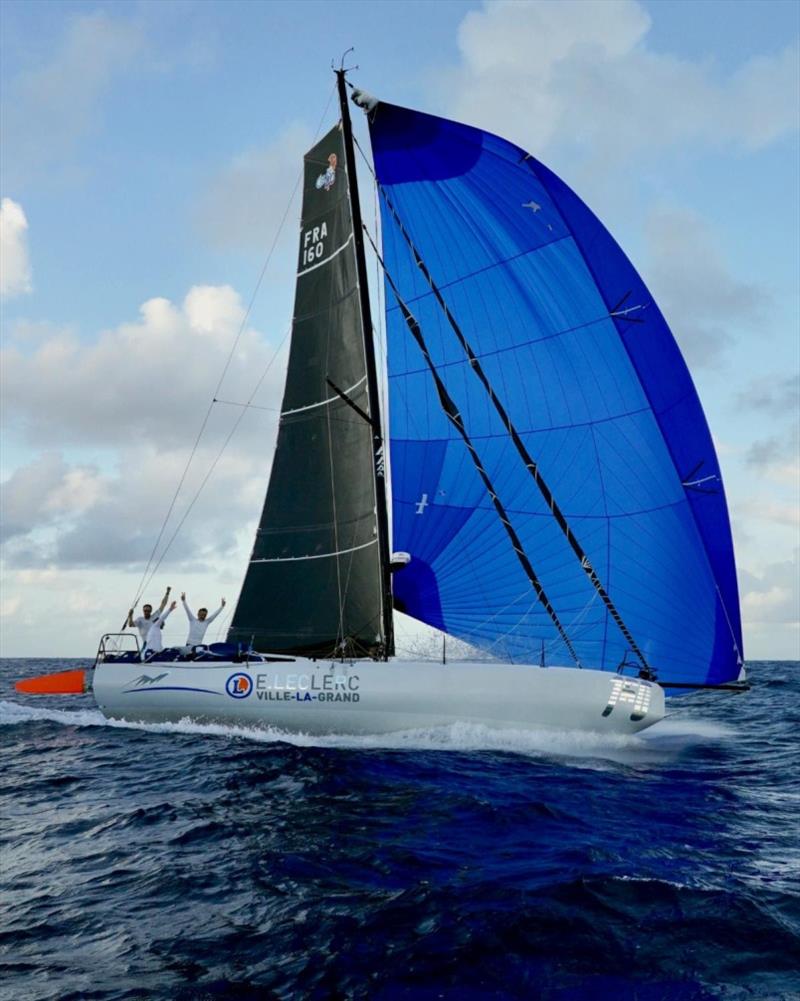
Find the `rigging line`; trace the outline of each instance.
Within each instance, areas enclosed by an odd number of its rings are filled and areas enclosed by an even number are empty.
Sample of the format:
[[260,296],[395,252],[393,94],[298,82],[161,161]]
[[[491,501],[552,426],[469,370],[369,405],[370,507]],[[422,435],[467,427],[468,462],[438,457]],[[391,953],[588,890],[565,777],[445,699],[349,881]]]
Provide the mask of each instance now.
[[[341,390],[331,379],[326,377],[326,382],[334,391],[337,397],[343,401],[349,407],[370,427],[374,429],[376,424],[371,417],[360,407],[355,402],[346,391]],[[330,410],[327,410],[327,416],[330,417]],[[332,402],[336,398],[332,398]]]
[[221,637],[224,631],[227,631],[227,624],[231,618],[232,610],[229,606],[226,606],[225,614],[221,616],[218,620],[217,628],[214,632],[215,642],[221,642]]
[[429,352],[418,323],[405,304],[366,227],[365,232],[382,267],[387,280],[401,309],[410,332],[422,352],[435,383],[441,407],[446,417],[458,432],[466,445],[476,469],[491,499],[521,565],[542,604],[556,627],[570,654],[578,667],[582,666],[576,652],[540,582],[516,532],[470,439],[460,413],[438,374]]
[[[505,613],[516,604],[525,597],[530,595],[527,589],[503,607],[474,626],[476,631],[484,628],[491,622],[499,616]],[[486,652],[490,651],[520,625],[531,612],[534,602],[531,602],[528,606],[520,619],[504,633],[499,635],[487,646],[483,648]]]
[[169,540],[160,555],[158,561],[152,570],[145,586],[149,586],[170,548],[203,490],[250,406],[250,402],[255,396],[282,349],[291,332],[291,328],[285,333],[281,342],[269,361],[253,390],[246,405],[244,405],[221,447]]
[[[359,521],[355,521],[353,525],[353,532],[348,560],[347,571],[344,586],[344,591],[345,601],[349,594],[350,580],[353,567],[356,558],[355,553],[368,545],[377,543],[377,538],[373,539],[370,543],[360,546],[355,546],[356,538],[360,526]],[[357,636],[367,624],[354,631]],[[380,606],[380,589],[379,587],[379,608]],[[337,566],[338,564],[338,556],[337,558]]]
[[525,623],[533,611],[534,604],[532,601],[518,620],[504,633],[499,635],[488,648],[490,650],[496,645],[503,643],[502,648],[507,658],[513,661],[513,657],[510,650],[509,638],[517,638],[515,634]]
[[214,405],[213,398],[207,409],[188,458],[157,536],[136,590],[131,606],[135,608],[153,576],[155,571],[148,577],[155,555],[172,513],[207,424]]
[[[304,166],[298,174],[295,184],[272,242],[269,252],[260,273],[226,363],[213,395],[216,396],[221,387],[230,365],[236,347],[243,333],[253,307],[265,274],[274,253],[299,187],[304,175]],[[331,90],[316,130],[313,141],[316,141],[326,117],[335,92],[335,85]]]
[[[192,449],[183,471],[151,552],[149,559],[139,583],[133,604],[134,608],[154,574],[150,574],[147,585],[144,583],[180,493],[206,427],[218,393],[228,371],[237,346],[246,326],[266,272],[275,250],[299,186],[303,176],[303,169],[299,173],[271,246],[261,270],[238,331],[230,350],[221,374],[203,419]],[[330,91],[326,105],[318,124],[314,139],[318,136],[328,112],[336,87]]]
[[379,185],[381,194],[422,275],[429,285],[459,343],[466,354],[472,369],[482,384],[526,468],[529,472],[562,532],[579,561],[581,567],[634,653],[639,658],[643,671],[648,675],[654,674],[643,652],[634,639],[610,596],[603,585],[588,556],[571,529],[545,480],[492,386],[472,348],[450,310],[384,188]]
[[[382,403],[386,406],[386,379],[385,346],[383,289],[380,274],[380,267],[376,259],[374,277],[375,291],[378,307],[377,313],[378,319],[377,325],[373,322],[373,336],[377,344],[382,363],[382,370],[384,374],[381,384]],[[372,177],[373,181],[372,185],[373,201],[372,207],[373,219],[373,227],[378,243],[381,243],[380,224],[380,208],[379,195],[373,172]],[[388,428],[388,418],[384,416],[385,421]],[[383,410],[384,415],[388,414],[388,410]],[[359,148],[359,152],[363,153]]]
[[[657,409],[650,392],[644,384],[637,364],[623,335],[626,331],[617,327],[621,344],[626,352],[632,369],[649,404],[658,427],[661,432],[676,473],[680,479],[677,459],[671,442],[664,433],[662,422],[663,415]],[[731,631],[737,655],[741,660],[741,654],[733,628],[719,585],[706,538],[700,528],[697,513],[693,504],[689,503],[689,508],[700,542],[705,553],[709,570],[714,580],[726,620]],[[576,246],[604,304],[609,307],[607,296],[600,282],[594,266],[590,261],[585,248],[583,239],[579,239],[558,207],[553,203],[555,209],[562,222],[572,235]],[[625,302],[631,292],[627,292],[609,313],[616,327],[618,322],[624,322],[629,318],[617,316],[615,311]],[[532,164],[528,163],[528,168],[535,178],[539,180]],[[530,159],[526,155],[524,163]],[[672,335],[667,327],[668,336]]]
[[243,403],[215,398],[213,402],[215,403],[234,406],[242,408],[266,411],[280,414],[281,412],[279,407],[266,407],[266,406]]
[[[608,316],[604,315],[569,327],[563,327],[523,341],[517,341],[510,344],[481,352],[481,359],[499,356],[508,352],[541,345],[547,342],[597,326],[608,322]],[[425,369],[410,369],[402,372],[398,372],[390,377],[394,379],[416,374]],[[463,366],[465,362],[463,358],[443,363],[439,368],[448,368],[454,366]],[[425,293],[426,298],[434,293]],[[649,406],[640,410],[651,410]],[[616,416],[607,419],[616,419]],[[422,296],[417,296],[418,301]],[[446,288],[447,284],[441,287]]]
[[577,632],[580,636],[582,629],[582,625],[588,616],[590,610],[598,598],[598,594],[595,592],[588,601],[575,615],[568,624],[569,628],[573,633]]
[[[352,393],[363,383],[366,382],[367,377],[366,374],[345,390],[340,390],[329,378],[325,378],[327,383],[333,389],[336,395],[332,397],[328,397],[313,403],[287,410],[281,411],[281,417],[289,416],[308,411],[335,402],[338,398],[342,399],[350,405],[355,406],[351,398]],[[372,423],[370,419],[363,415],[367,419],[367,423]]]
[[[378,355],[380,379],[379,393],[380,399],[383,437],[385,442],[390,441],[390,419],[388,385],[388,364],[386,350],[386,338],[384,326],[385,309],[383,284],[381,280],[379,263],[375,260],[375,288],[378,320],[377,328],[373,320],[372,334]],[[387,497],[387,515],[390,556],[393,545],[393,527],[391,447],[384,447],[386,493]],[[373,174],[373,214],[375,231],[380,241],[380,211],[379,196]]]
[[738,662],[740,666],[744,664],[744,660],[736,638],[734,630],[718,584],[715,582],[715,587],[733,642],[734,648],[737,654]]

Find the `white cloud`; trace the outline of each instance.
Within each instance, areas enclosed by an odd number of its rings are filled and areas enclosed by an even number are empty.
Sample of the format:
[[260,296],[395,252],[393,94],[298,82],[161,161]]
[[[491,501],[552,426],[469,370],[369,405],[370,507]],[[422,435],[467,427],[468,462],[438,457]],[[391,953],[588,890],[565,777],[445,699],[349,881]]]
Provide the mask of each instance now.
[[800,374],[790,375],[775,374],[768,376],[763,376],[753,380],[737,394],[737,406],[742,406],[774,416],[783,416],[787,414],[793,417],[800,417]]
[[800,499],[800,422],[796,421],[787,426],[779,433],[755,440],[750,444],[745,457],[747,465],[755,470],[756,475],[764,477],[774,484],[793,490],[795,498]]
[[755,282],[737,278],[708,222],[692,211],[664,208],[648,215],[642,211],[648,183],[663,184],[666,153],[689,157],[720,148],[752,151],[798,129],[797,96],[798,48],[742,60],[737,68],[723,70],[710,60],[695,61],[654,49],[650,38],[651,18],[645,7],[634,0],[498,0],[466,13],[458,30],[459,63],[439,73],[430,97],[444,113],[512,139],[527,150],[558,165],[599,210],[627,222],[634,233],[646,216],[644,273],[691,367],[718,365],[740,331],[763,321],[773,294]]
[[[301,157],[313,141],[310,130],[303,124],[296,122],[286,127],[267,148],[244,152],[234,158],[209,184],[199,204],[196,224],[219,246],[263,250],[269,247],[284,218],[301,174],[302,164]],[[289,259],[293,265],[297,230],[292,217],[290,225],[284,227],[284,236],[290,243]]]
[[[766,564],[759,572],[750,572],[740,565],[739,576],[743,625],[745,629],[745,645],[748,659],[800,659],[800,564],[798,560],[799,551],[795,549],[792,558]],[[796,544],[797,535],[795,531],[794,538]]]
[[[87,344],[69,330],[61,330],[38,343],[13,335],[2,353],[1,390],[5,425],[41,448],[67,444],[112,447],[151,443],[161,448],[186,446],[197,432],[245,316],[238,294],[228,286],[194,286],[179,306],[164,298],[151,298],[140,307],[140,319],[104,332]],[[275,354],[277,343],[268,344],[255,330],[245,329],[231,358],[219,396],[236,403],[245,403]],[[282,367],[277,358],[254,403],[277,410],[280,406]],[[213,411],[207,427],[207,442],[225,436],[239,410],[218,405]],[[261,426],[269,414],[261,413]]]
[[770,623],[780,623],[795,626],[800,625],[800,566],[798,562],[798,553],[796,549],[791,559],[769,564],[759,574],[751,573],[744,569],[740,571],[743,619],[747,624]]
[[[116,469],[105,473],[96,467],[69,465],[59,453],[47,453],[18,469],[2,485],[2,498],[6,564],[15,569],[94,567],[143,568],[150,557],[179,478],[190,456],[188,447],[178,451],[127,448],[119,451]],[[250,456],[234,448],[224,451],[213,476],[194,501],[206,475],[218,455],[218,449],[210,448],[198,452],[158,547],[158,557],[170,543],[165,567],[214,565],[238,552],[240,541],[251,535],[263,498],[269,468],[261,451],[257,472]]]
[[6,618],[10,619],[16,616],[20,609],[21,605],[21,599],[18,595],[13,597],[0,599],[0,618]]
[[59,520],[62,516],[83,513],[97,503],[104,494],[104,484],[96,469],[84,466],[70,468],[59,453],[48,452],[40,455],[28,465],[16,469],[8,479],[0,484],[0,538],[4,541]]
[[534,0],[526,3],[498,0],[466,14],[458,31],[461,64],[443,75],[447,105],[454,116],[511,137],[535,153],[558,144],[591,148],[598,162],[618,161],[646,148],[653,152],[688,142],[695,148],[729,145],[753,151],[797,128],[797,46],[788,46],[780,53],[751,58],[730,74],[721,72],[711,62],[693,62],[648,47],[650,18],[643,6],[631,0]]
[[759,491],[759,496],[743,498],[739,506],[742,514],[759,523],[762,529],[765,525],[785,526],[793,530],[795,539],[800,521],[800,402],[797,376],[756,379],[737,395],[736,403],[738,408],[753,415],[753,425],[771,428],[771,432],[751,441],[744,454],[748,483]]
[[28,222],[22,206],[10,198],[5,197],[0,203],[0,296],[9,297],[30,292],[32,288],[32,278],[27,239]]
[[796,497],[800,500],[800,458],[798,455],[798,450],[794,450],[793,461],[772,463],[767,470],[767,476],[773,483],[793,489]]
[[649,259],[646,271],[650,288],[664,313],[690,367],[715,365],[732,339],[731,330],[754,325],[760,321],[769,302],[769,294],[758,285],[738,280],[727,267],[721,250],[708,223],[695,213],[684,209],[661,209],[652,213],[647,221],[645,233]]
[[[58,632],[59,651],[90,652],[103,628],[118,628],[118,617],[132,599],[161,528],[165,528],[155,558],[166,555],[151,588],[158,591],[169,573],[176,585],[204,596],[210,579],[232,599],[243,574],[264,495],[281,399],[285,354],[247,327],[230,353],[246,315],[236,291],[227,286],[193,286],[179,304],[157,296],[142,304],[139,319],[103,332],[84,342],[71,330],[28,324],[13,327],[2,360],[2,399],[5,426],[16,443],[34,446],[31,460],[15,468],[0,487],[5,560],[3,595],[11,620],[5,623],[3,639],[9,653],[47,652],[39,630],[43,618]],[[229,360],[219,397],[244,404],[268,369],[251,409],[219,404],[212,408],[196,449],[195,440],[218,381]],[[168,508],[184,471],[185,479],[166,524]]]
[[3,141],[6,151],[13,151],[13,158],[6,163],[20,182],[33,171],[42,170],[70,154],[79,139],[95,127],[103,97],[114,76],[140,61],[147,53],[144,36],[140,27],[131,21],[111,17],[99,11],[74,15],[68,21],[68,28],[49,61],[25,71],[10,83],[7,89],[2,125]]
[[[136,447],[119,450],[117,466],[109,471],[87,466],[75,467],[58,454],[41,455],[15,473],[3,484],[3,522],[9,512],[9,538],[4,546],[3,590],[0,614],[7,617],[0,635],[6,656],[52,655],[55,635],[59,655],[86,655],[95,649],[100,632],[118,629],[125,612],[141,588],[142,576],[189,452]],[[262,445],[257,459],[232,447],[226,451],[198,498],[198,489],[219,452],[214,447],[199,451],[160,543],[144,599],[157,600],[167,583],[178,593],[184,589],[198,602],[212,603],[225,593],[232,607],[245,570],[269,472],[269,448]],[[185,624],[179,615],[169,626],[169,641],[180,643]],[[227,620],[222,618],[217,635],[223,636]]]
[[796,504],[789,501],[774,500],[770,498],[760,497],[743,501],[738,505],[740,513],[751,519],[769,522],[794,528],[800,526],[800,510]]
[[[93,567],[89,569],[69,568],[34,570],[7,570],[4,575],[4,596],[0,606],[0,615],[5,614],[0,631],[0,655],[11,657],[52,656],[92,656],[96,650],[101,632],[118,631],[137,590],[142,570],[130,571],[117,566],[107,569]],[[215,564],[213,575],[184,566],[160,573],[143,595],[144,600],[159,601],[168,583],[178,595],[184,588],[190,601],[195,607],[204,603],[213,608],[222,594],[228,598],[228,609],[215,622],[210,632],[212,641],[224,638],[236,598],[247,553],[236,562]],[[169,619],[165,631],[165,642],[171,645],[184,642],[186,635],[186,620],[179,608]]]

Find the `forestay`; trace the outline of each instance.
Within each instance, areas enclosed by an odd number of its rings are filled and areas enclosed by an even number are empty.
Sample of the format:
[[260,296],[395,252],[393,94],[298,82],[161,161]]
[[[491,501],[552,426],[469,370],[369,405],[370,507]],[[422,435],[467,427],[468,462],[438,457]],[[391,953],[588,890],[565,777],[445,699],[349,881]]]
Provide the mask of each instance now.
[[[625,624],[660,677],[676,681],[716,683],[737,677],[742,649],[737,588],[728,514],[717,458],[693,383],[667,324],[640,277],[600,222],[559,178],[523,150],[489,133],[380,102],[369,115],[375,169],[382,194],[382,234],[385,265],[419,323],[439,375],[459,409],[486,470],[584,666],[615,670],[630,650],[521,459],[398,226],[398,217],[438,288]],[[538,659],[542,643],[549,662],[570,662],[550,618],[536,599],[467,451],[440,408],[433,380],[387,288],[394,546],[412,553],[412,562],[394,578],[396,606],[423,621],[512,658]]]

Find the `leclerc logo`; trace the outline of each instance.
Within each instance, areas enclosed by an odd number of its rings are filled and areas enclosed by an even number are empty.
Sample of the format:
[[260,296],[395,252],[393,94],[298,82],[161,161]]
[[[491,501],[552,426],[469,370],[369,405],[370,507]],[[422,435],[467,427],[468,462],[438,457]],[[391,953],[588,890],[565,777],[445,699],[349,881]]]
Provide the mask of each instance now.
[[230,676],[226,682],[226,691],[231,697],[239,699],[245,698],[250,695],[253,688],[253,684],[251,678],[245,673],[237,673]]

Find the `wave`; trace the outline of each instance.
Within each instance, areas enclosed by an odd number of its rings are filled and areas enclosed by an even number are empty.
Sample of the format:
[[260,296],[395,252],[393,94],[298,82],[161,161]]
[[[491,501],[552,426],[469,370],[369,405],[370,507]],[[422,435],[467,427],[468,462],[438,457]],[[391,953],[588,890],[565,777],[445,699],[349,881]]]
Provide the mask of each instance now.
[[148,723],[106,718],[98,709],[66,710],[24,705],[11,701],[0,701],[0,726],[45,722],[74,727],[103,727],[142,731],[158,734],[179,734],[210,738],[237,739],[266,744],[284,743],[299,747],[365,750],[480,752],[504,752],[535,757],[573,759],[587,767],[601,767],[603,762],[634,765],[673,757],[684,749],[703,742],[728,738],[731,731],[722,725],[697,719],[665,720],[641,734],[621,735],[547,729],[517,729],[495,728],[480,723],[458,722],[447,725],[376,734],[357,735],[345,734],[314,735],[287,731],[268,725],[256,727],[197,722],[187,717],[178,722]]

